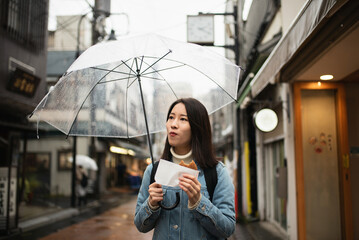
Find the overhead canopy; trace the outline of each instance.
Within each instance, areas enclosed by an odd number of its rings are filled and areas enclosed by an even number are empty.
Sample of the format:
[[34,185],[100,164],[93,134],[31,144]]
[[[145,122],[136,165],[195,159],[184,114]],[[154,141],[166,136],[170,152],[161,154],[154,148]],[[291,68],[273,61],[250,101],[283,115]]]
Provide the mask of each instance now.
[[[122,141],[122,140],[110,138],[108,141],[111,146],[120,147],[125,149],[134,151],[134,156],[136,156],[138,158],[146,158],[150,157],[150,153],[149,150],[140,146],[138,146],[129,142]],[[102,139],[106,141],[106,138]]]
[[[325,17],[331,14],[332,8],[337,4],[343,3],[343,1],[337,0],[308,0],[304,7],[301,10],[291,25],[289,29],[283,36],[260,69],[251,82],[251,91],[252,97],[256,96],[270,83],[274,83],[277,78],[279,78],[279,74],[282,68],[293,56],[304,42],[311,34]],[[239,93],[241,95],[246,95],[244,91]]]

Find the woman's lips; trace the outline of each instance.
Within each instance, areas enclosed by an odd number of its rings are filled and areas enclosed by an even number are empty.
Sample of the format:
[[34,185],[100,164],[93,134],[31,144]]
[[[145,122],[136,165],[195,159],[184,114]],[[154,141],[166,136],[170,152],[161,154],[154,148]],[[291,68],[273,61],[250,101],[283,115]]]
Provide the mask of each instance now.
[[173,137],[177,135],[175,132],[170,132],[169,135]]

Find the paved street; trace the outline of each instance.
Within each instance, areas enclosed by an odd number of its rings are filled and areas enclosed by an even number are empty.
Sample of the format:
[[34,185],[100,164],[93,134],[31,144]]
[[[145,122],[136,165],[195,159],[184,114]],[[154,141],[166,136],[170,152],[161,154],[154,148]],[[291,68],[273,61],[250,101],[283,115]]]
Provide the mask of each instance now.
[[70,226],[58,231],[43,238],[40,240],[55,240],[59,239],[86,240],[92,239],[101,240],[120,239],[135,240],[143,240],[152,239],[152,232],[145,234],[138,232],[133,223],[134,217],[134,210],[136,202],[136,197],[134,194],[128,202],[121,205],[96,216]]
[[[136,201],[136,195],[132,195],[128,202],[124,203],[101,214],[93,217],[60,230],[45,237],[41,238],[41,240],[61,240],[65,239],[80,240],[88,240],[92,239],[101,240],[108,240],[115,239],[119,240],[123,239],[130,240],[146,240],[152,239],[152,231],[145,234],[138,232],[133,223],[134,217],[134,212]],[[285,239],[277,233],[264,228],[262,223],[254,223],[250,224],[244,225],[237,224],[236,231],[228,240],[258,240],[262,239],[271,240]]]
[[[133,193],[128,193],[119,189],[114,189],[102,197],[98,207],[93,207],[89,206],[80,210],[80,214],[76,216],[52,223],[30,231],[26,231],[19,235],[7,239],[12,240],[32,240],[36,239],[47,240],[67,239],[78,240],[109,240],[113,239],[140,240],[152,239],[152,232],[144,234],[137,231],[133,223],[135,207],[137,195]],[[287,238],[280,233],[270,223],[264,222],[255,222],[247,224],[237,224],[235,232],[228,240],[259,240],[263,239],[270,240],[281,240]]]

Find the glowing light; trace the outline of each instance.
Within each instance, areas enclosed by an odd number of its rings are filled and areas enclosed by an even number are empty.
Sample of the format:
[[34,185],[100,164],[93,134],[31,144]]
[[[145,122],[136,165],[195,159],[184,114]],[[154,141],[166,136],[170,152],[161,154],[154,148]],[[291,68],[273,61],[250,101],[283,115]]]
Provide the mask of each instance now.
[[269,132],[274,130],[278,124],[278,119],[277,115],[273,110],[266,108],[265,108],[255,113],[254,117],[255,123],[258,129],[264,132]]
[[147,165],[151,164],[151,158],[147,158],[146,160],[146,164],[149,164]]
[[111,152],[119,154],[128,155],[135,156],[135,152],[132,150],[119,147],[113,146],[111,146],[110,149]]
[[135,156],[135,152],[132,150],[128,150],[128,155]]
[[321,82],[319,80],[317,84],[319,85],[317,86],[321,86]]
[[324,80],[332,80],[334,78],[333,75],[323,75],[319,77],[321,78],[319,79]]

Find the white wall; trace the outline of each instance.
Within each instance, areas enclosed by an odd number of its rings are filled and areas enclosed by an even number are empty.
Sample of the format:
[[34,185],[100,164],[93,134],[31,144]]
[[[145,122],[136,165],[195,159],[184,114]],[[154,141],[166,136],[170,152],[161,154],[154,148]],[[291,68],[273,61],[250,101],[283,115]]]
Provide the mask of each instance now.
[[276,14],[272,22],[264,36],[261,42],[261,44],[265,43],[270,40],[274,38],[272,37],[279,32],[281,30],[282,26],[282,11],[280,8],[279,10]]
[[[284,136],[284,152],[287,159],[288,192],[287,213],[287,232],[289,239],[294,240],[298,239],[297,232],[297,213],[296,190],[296,184],[295,153],[295,141],[294,130],[293,95],[292,89],[290,85],[286,83],[282,83],[282,91],[281,93],[283,101],[283,120]],[[287,114],[289,112],[289,120]]]
[[258,130],[256,130],[256,143],[257,165],[257,179],[258,207],[259,217],[262,221],[266,219],[266,195],[269,191],[266,191],[265,174],[265,168],[263,152],[264,151],[263,140],[263,133]]
[[287,32],[294,19],[295,19],[302,8],[307,1],[305,0],[281,0],[281,10],[283,33]]
[[[67,140],[65,136],[61,137],[57,136],[47,137],[40,137],[40,139],[32,139],[27,141],[27,152],[51,152],[50,169],[50,183],[51,193],[54,194],[58,191],[57,194],[71,195],[71,181],[72,177],[71,175],[71,171],[58,171],[58,151],[62,149],[72,149],[73,140],[70,136]],[[88,139],[85,137],[77,137],[77,154],[87,154],[87,143]]]
[[[67,51],[72,51],[76,50],[77,46],[78,24],[80,20],[80,16],[74,16],[57,16],[57,28],[55,32],[54,43],[54,47],[48,50]],[[81,22],[80,31],[80,50],[85,50],[92,45],[91,30],[92,26],[89,17],[85,17]]]

